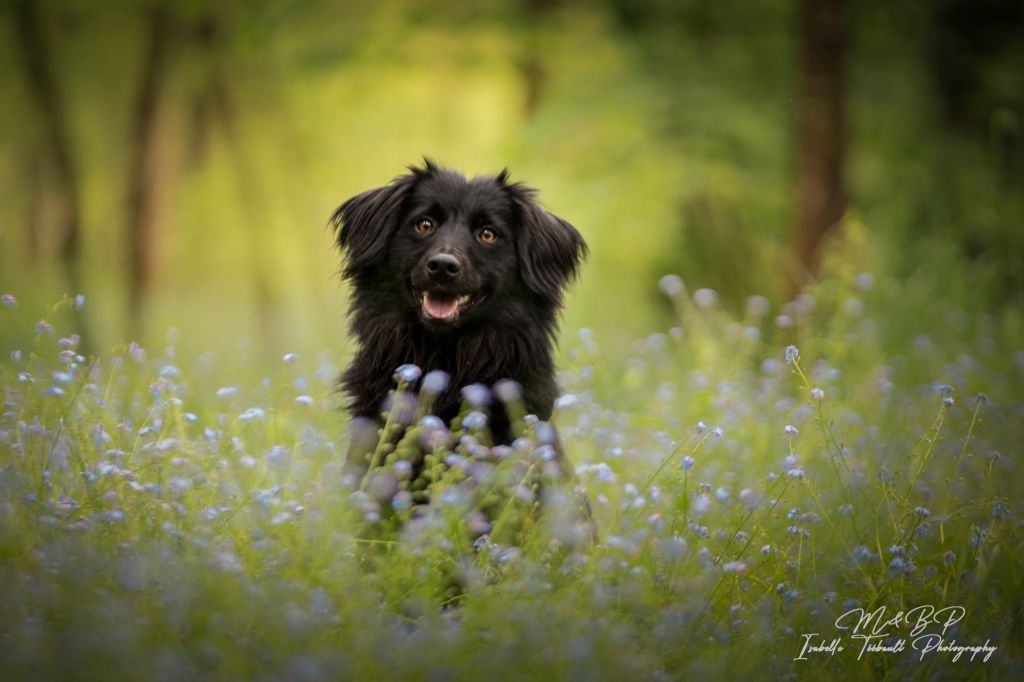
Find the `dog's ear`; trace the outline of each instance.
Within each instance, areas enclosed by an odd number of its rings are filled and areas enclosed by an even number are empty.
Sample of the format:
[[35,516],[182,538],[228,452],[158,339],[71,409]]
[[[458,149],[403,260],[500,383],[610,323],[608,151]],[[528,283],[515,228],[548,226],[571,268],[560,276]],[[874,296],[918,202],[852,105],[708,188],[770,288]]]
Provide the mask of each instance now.
[[414,185],[426,172],[413,168],[411,173],[398,177],[386,186],[364,192],[345,201],[334,213],[330,223],[336,233],[336,243],[345,258],[344,277],[350,279],[356,277],[384,261],[387,251],[388,243],[398,225],[404,203]]
[[[504,184],[512,199],[519,219],[517,239],[521,278],[531,291],[545,300],[557,306],[561,306],[563,290],[577,274],[582,260],[586,257],[588,249],[580,233],[568,222],[544,209],[534,200],[535,190],[516,184]],[[498,179],[500,183],[508,175],[503,170]]]

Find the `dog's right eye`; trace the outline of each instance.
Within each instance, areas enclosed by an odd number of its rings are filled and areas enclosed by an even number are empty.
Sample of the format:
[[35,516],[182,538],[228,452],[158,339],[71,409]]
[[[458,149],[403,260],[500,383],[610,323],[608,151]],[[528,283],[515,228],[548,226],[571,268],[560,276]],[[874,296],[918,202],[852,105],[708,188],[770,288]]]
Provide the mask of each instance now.
[[418,221],[415,226],[416,230],[422,234],[427,234],[431,233],[434,229],[434,225],[433,221],[427,218],[423,218]]

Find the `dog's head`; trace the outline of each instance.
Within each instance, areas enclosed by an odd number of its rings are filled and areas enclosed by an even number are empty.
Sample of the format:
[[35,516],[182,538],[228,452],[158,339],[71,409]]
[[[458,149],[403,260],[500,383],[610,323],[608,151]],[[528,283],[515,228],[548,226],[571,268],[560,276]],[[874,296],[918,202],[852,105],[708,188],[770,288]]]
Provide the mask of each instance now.
[[332,219],[339,247],[345,257],[344,276],[363,288],[393,285],[406,305],[417,311],[422,322],[433,327],[453,327],[473,318],[484,319],[510,300],[528,300],[552,309],[560,307],[564,290],[575,275],[587,249],[581,235],[571,224],[539,207],[534,198],[535,190],[508,181],[508,173],[468,179],[427,160],[422,168],[415,167],[386,186],[361,193],[339,206]]

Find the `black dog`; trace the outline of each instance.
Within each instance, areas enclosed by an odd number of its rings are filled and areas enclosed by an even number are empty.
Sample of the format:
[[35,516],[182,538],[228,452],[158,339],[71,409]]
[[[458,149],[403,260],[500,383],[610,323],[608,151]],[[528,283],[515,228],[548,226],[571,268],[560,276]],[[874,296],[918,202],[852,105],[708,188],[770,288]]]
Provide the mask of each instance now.
[[[359,342],[358,352],[340,379],[351,415],[374,425],[369,439],[374,441],[396,368],[411,362],[426,371],[443,370],[452,378],[449,386],[435,400],[432,411],[447,423],[458,414],[461,402],[460,388],[474,383],[490,386],[506,378],[519,383],[525,410],[547,421],[557,394],[552,349],[564,289],[573,280],[588,249],[575,227],[537,205],[534,190],[508,180],[508,173],[469,179],[426,160],[423,168],[414,167],[387,186],[368,191],[345,201],[333,216],[338,246],[345,257],[343,276],[352,282],[350,329]],[[490,428],[495,444],[511,442],[509,416],[497,405],[490,414]],[[374,445],[366,442],[361,450],[354,443],[345,470],[358,476],[366,470],[365,452]]]

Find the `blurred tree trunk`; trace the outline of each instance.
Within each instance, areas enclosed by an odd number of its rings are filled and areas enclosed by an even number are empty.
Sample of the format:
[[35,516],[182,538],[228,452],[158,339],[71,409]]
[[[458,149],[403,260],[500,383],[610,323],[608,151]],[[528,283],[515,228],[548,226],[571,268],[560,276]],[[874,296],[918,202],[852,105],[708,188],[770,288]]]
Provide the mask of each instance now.
[[[48,228],[44,206],[49,200],[50,184],[48,176],[52,172],[56,220],[55,233],[56,251],[73,296],[82,292],[80,202],[77,178],[62,98],[54,71],[52,46],[48,39],[39,9],[41,3],[31,0],[19,0],[14,3],[15,31],[29,89],[39,111],[48,160],[46,164],[32,163],[32,185],[37,188],[28,222],[30,233],[28,242],[33,253],[38,254],[45,246],[46,241],[42,233]],[[76,330],[82,339],[80,347],[87,352],[90,339],[84,310],[76,308]]]
[[158,126],[159,104],[168,69],[171,37],[170,16],[161,5],[150,8],[147,18],[147,36],[142,66],[140,85],[135,104],[131,142],[127,204],[126,239],[129,257],[128,276],[128,333],[136,337],[142,333],[144,326],[144,306],[151,287],[156,257],[156,243],[159,225],[160,175]]
[[844,122],[844,102],[845,88],[844,57],[845,41],[843,0],[801,0],[799,13],[800,73],[798,112],[799,157],[796,186],[797,201],[796,236],[794,247],[795,262],[789,274],[791,295],[797,293],[806,280],[815,276],[821,263],[821,251],[828,233],[840,223],[846,207],[843,176],[843,163],[845,143]]
[[202,70],[202,76],[198,79],[198,88],[190,94],[189,105],[188,138],[185,151],[188,166],[193,169],[200,167],[204,164],[211,147],[214,129],[218,122],[218,100],[221,96],[217,89],[222,52],[225,48],[224,21],[211,12],[201,15],[190,28],[188,35],[190,47],[195,46],[194,52]]
[[547,70],[541,58],[541,43],[539,31],[543,30],[546,18],[557,4],[557,0],[525,0],[525,14],[527,25],[526,29],[528,38],[525,43],[526,53],[520,61],[520,67],[525,83],[524,109],[527,119],[532,118],[536,113],[540,105],[548,76]]

